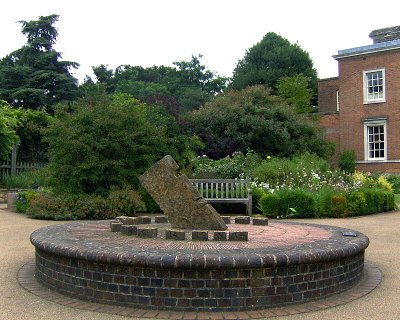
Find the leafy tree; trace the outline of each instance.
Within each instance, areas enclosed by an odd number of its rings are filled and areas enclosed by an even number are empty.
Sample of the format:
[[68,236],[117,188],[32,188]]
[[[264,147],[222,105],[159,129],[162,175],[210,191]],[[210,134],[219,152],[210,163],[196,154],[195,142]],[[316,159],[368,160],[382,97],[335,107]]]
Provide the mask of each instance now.
[[137,175],[142,173],[152,164],[166,154],[170,154],[179,161],[184,161],[184,157],[191,152],[190,145],[184,137],[173,137],[173,125],[169,121],[174,121],[174,117],[157,116],[156,112],[137,100],[125,94],[110,96],[103,91],[94,89],[88,94],[71,105],[60,106],[57,110],[55,119],[51,123],[47,132],[47,140],[49,144],[49,169],[52,179],[52,183],[59,192],[98,194],[103,195],[108,193],[112,187],[122,188],[126,185],[132,185],[138,187]]
[[15,112],[19,122],[16,132],[19,138],[18,150],[17,155],[18,161],[33,162],[48,162],[48,143],[43,139],[44,131],[51,121],[52,117],[44,110],[16,109]]
[[277,89],[278,95],[283,98],[289,105],[293,106],[298,113],[307,113],[313,111],[311,104],[312,97],[312,93],[308,86],[309,79],[301,74],[290,77],[285,76],[278,80]]
[[[143,101],[148,101],[149,97],[159,96],[170,97],[162,100],[168,100],[175,99],[178,104],[180,110],[186,111],[198,108],[213,97],[216,93],[220,93],[225,87],[227,79],[219,76],[208,70],[200,63],[201,55],[193,56],[190,61],[182,61],[174,62],[174,67],[160,66],[155,66],[148,68],[144,68],[140,66],[121,65],[114,70],[109,70],[107,65],[92,67],[98,83],[104,85],[108,93],[127,93]],[[91,79],[87,79],[85,85],[90,84]],[[158,99],[159,104],[162,101]]]
[[16,129],[18,125],[18,120],[14,110],[11,109],[7,102],[0,100],[0,159],[7,159],[14,145],[19,141],[18,136],[16,133]]
[[53,26],[60,16],[54,15],[42,16],[36,21],[20,21],[22,28],[22,33],[27,36],[27,44],[21,48],[11,53],[0,60],[0,97],[8,102],[15,107],[21,107],[35,109],[46,107],[51,110],[55,103],[66,100],[72,100],[76,98],[78,93],[77,80],[70,74],[70,69],[79,67],[77,63],[68,61],[61,61],[61,54],[53,49],[53,46],[56,42],[58,34],[57,29]]
[[322,139],[317,125],[304,116],[298,114],[279,97],[271,96],[266,88],[262,86],[253,86],[240,91],[232,90],[217,97],[203,107],[190,113],[188,120],[189,127],[201,138],[205,145],[205,153],[211,158],[217,159],[231,154],[236,151],[246,152],[249,148],[262,156],[270,155],[287,157],[307,151],[322,156],[327,156],[331,150],[329,144]]
[[291,44],[288,40],[273,32],[268,32],[259,43],[248,49],[243,59],[239,61],[234,71],[231,86],[234,89],[239,90],[252,85],[263,84],[270,88],[276,93],[277,84],[279,79],[285,76],[291,77],[296,75],[301,74],[310,79],[310,87],[312,91],[316,93],[317,87],[317,74],[312,61],[308,53],[301,48],[298,44]]

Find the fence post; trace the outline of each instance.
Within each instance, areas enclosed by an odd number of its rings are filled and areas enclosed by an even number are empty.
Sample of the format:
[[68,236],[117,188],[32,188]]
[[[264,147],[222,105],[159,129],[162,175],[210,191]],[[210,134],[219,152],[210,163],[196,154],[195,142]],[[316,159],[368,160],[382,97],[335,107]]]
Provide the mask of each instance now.
[[17,152],[17,145],[14,145],[12,150],[11,159],[11,175],[15,175],[16,171]]

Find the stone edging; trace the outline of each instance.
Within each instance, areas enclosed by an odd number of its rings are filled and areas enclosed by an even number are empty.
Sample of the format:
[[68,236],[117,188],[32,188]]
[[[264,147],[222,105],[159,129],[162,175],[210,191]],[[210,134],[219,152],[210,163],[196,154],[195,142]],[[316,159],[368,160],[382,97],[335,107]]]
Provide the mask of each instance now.
[[345,292],[328,297],[321,300],[309,302],[298,305],[292,305],[285,307],[268,308],[263,310],[251,311],[229,312],[182,312],[158,310],[147,310],[127,307],[107,305],[80,300],[60,294],[38,283],[34,275],[35,267],[34,260],[22,266],[18,272],[17,279],[20,285],[29,292],[43,299],[65,306],[79,309],[129,317],[146,318],[194,320],[199,319],[227,320],[234,319],[257,319],[291,315],[322,310],[347,303],[367,295],[379,285],[382,279],[382,274],[379,268],[371,262],[365,261],[364,275],[361,281],[355,286]]

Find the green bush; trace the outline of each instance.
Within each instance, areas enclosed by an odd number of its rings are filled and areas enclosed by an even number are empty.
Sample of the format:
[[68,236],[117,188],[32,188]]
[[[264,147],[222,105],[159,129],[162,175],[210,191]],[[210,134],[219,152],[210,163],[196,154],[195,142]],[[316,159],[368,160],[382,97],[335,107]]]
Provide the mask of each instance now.
[[339,168],[343,171],[349,174],[353,174],[355,171],[356,167],[355,156],[355,152],[352,150],[345,150],[347,151],[343,151],[340,155],[339,164]]
[[339,194],[332,197],[332,214],[334,218],[346,217],[349,215],[350,211],[348,207],[347,198],[343,195]]
[[65,193],[107,195],[113,187],[121,188],[126,185],[133,185],[136,189],[139,185],[137,176],[168,153],[183,163],[185,157],[191,159],[194,155],[192,149],[197,139],[179,133],[174,117],[153,110],[159,107],[150,107],[127,95],[118,94],[111,97],[100,91],[94,91],[70,105],[59,106],[55,117],[46,132],[46,138],[49,144],[49,170],[51,177],[51,182],[57,192]]
[[331,188],[325,187],[327,188],[323,188],[316,192],[313,192],[312,194],[314,198],[316,206],[316,215],[319,217],[333,217],[332,209],[332,198],[338,193]]
[[120,215],[129,216],[136,216],[137,212],[142,212],[146,210],[146,207],[139,194],[139,193],[133,190],[129,187],[122,189],[113,191],[107,196],[107,201],[111,216],[116,216]]
[[306,191],[301,189],[291,190],[286,189],[282,189],[272,194],[267,194],[261,197],[260,203],[260,207],[264,215],[271,217],[288,218],[286,217],[303,218],[307,218],[314,217],[316,213],[316,205],[315,201],[313,197],[310,193]]
[[26,171],[20,172],[14,175],[4,175],[1,180],[1,185],[7,188],[26,189],[34,188],[43,187],[47,185],[47,180],[46,169],[36,170]]
[[25,213],[29,207],[32,201],[37,197],[38,193],[37,191],[33,190],[29,190],[27,191],[19,192],[16,199],[15,204],[16,211],[20,213]]
[[392,188],[393,186],[394,193],[399,194],[400,194],[400,175],[396,174],[386,174],[384,175],[386,179],[390,184],[391,182]]
[[50,193],[41,193],[31,202],[29,207],[26,212],[28,216],[38,219],[61,220],[99,219],[106,219],[111,218],[104,198],[100,197],[94,197],[78,195],[69,195],[65,194],[61,195],[57,195]]
[[280,197],[276,194],[265,193],[261,198],[259,204],[259,206],[263,214],[267,217],[271,218],[275,218],[281,214],[280,209],[281,205],[281,201]]
[[364,192],[360,191],[355,191],[347,194],[348,204],[350,210],[352,214],[356,216],[363,215],[367,213],[367,201]]
[[365,196],[366,200],[366,213],[369,214],[377,213],[381,212],[394,210],[396,206],[395,207],[394,193],[376,187],[374,188],[365,188],[362,190]]

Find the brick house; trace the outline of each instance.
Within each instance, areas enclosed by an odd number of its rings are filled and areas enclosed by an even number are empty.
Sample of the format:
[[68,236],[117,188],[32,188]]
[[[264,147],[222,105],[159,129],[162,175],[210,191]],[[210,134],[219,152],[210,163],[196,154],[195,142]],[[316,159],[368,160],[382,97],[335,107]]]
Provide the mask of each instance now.
[[318,89],[319,111],[322,116],[321,125],[325,130],[326,138],[336,143],[336,152],[332,161],[337,164],[340,153],[345,150],[355,150],[357,168],[364,171],[395,172],[400,172],[400,26],[371,31],[370,36],[373,40],[373,44],[344,50],[339,50],[337,55],[333,56],[338,62],[339,76],[334,78],[324,79],[319,81]]

